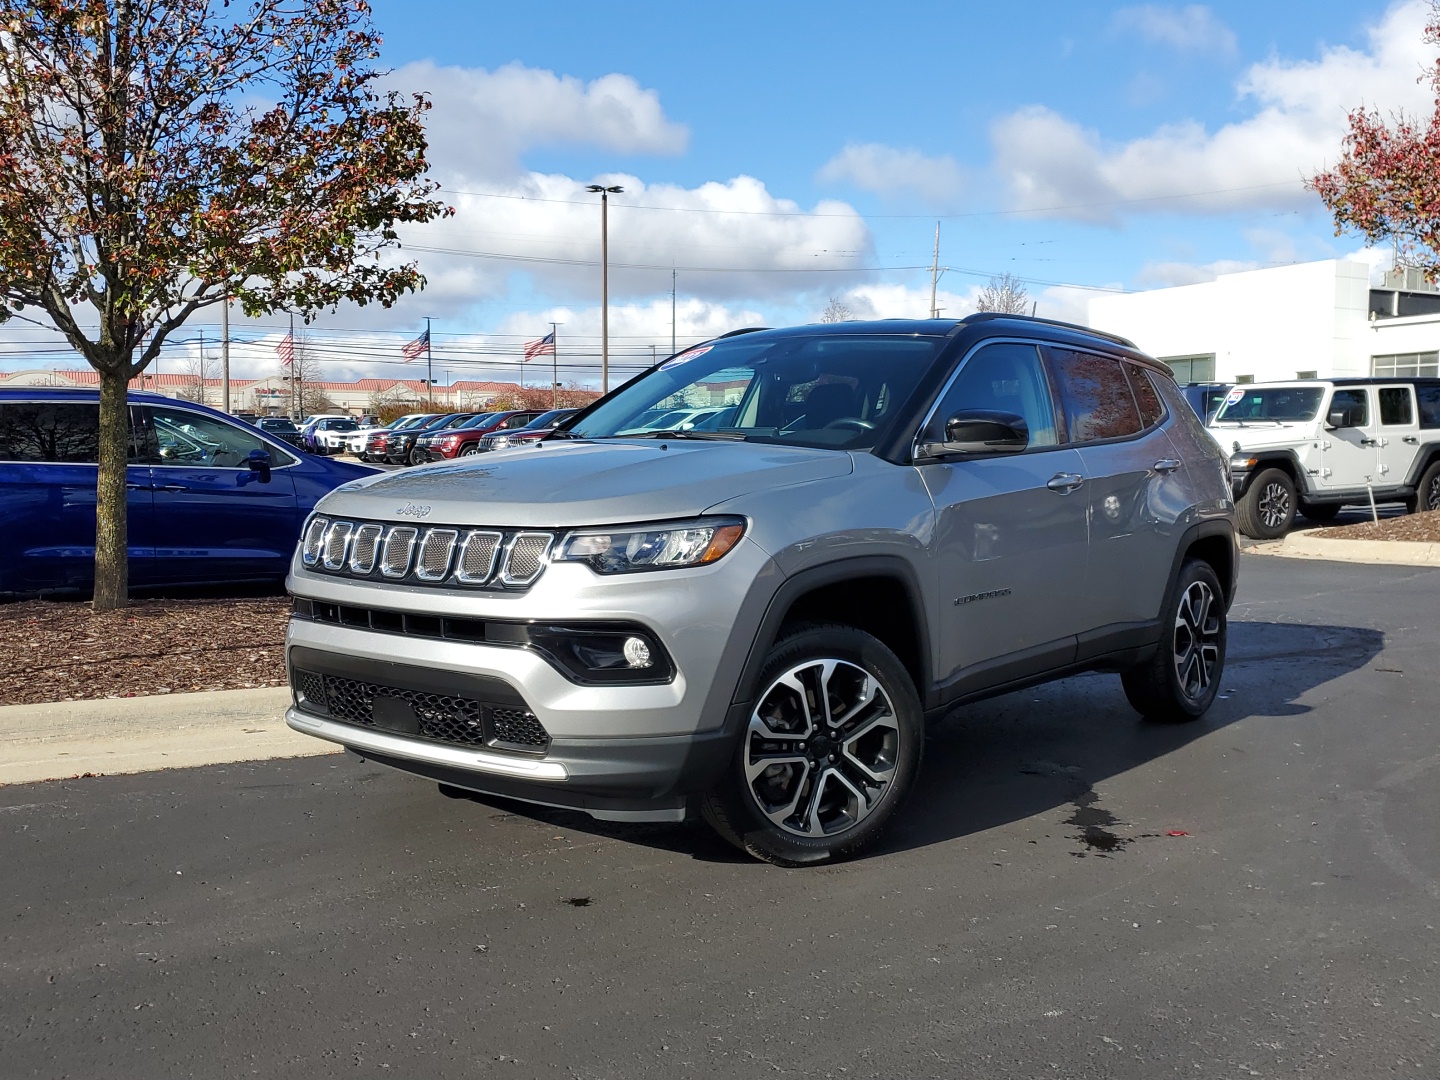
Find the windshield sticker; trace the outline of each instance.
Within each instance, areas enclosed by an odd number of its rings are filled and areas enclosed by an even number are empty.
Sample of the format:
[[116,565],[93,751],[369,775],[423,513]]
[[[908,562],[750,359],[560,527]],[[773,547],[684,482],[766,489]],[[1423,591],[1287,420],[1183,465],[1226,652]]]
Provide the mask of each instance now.
[[661,365],[660,370],[666,370],[695,359],[712,349],[712,345],[704,345],[689,350],[667,361]]
[[1240,387],[1235,387],[1226,395],[1225,404],[1228,405],[1241,401],[1244,397],[1246,391]]

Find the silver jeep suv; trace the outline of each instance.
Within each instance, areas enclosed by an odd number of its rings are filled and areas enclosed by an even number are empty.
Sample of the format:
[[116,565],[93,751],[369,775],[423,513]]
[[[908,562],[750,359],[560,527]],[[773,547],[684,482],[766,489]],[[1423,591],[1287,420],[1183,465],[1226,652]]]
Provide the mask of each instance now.
[[[1044,320],[987,314],[953,320],[860,322],[731,333],[660,362],[533,445],[350,483],[327,495],[307,522],[288,582],[295,599],[286,652],[294,699],[289,726],[438,783],[446,794],[505,796],[617,820],[680,820],[696,809],[725,837],[763,859],[791,866],[851,853],[875,838],[917,778],[927,722],[973,700],[1088,669],[1118,672],[1131,704],[1157,720],[1193,720],[1211,705],[1225,659],[1227,614],[1239,564],[1225,456],[1182,399],[1167,371],[1123,339]],[[723,409],[725,426],[658,431],[649,425],[667,409]]]

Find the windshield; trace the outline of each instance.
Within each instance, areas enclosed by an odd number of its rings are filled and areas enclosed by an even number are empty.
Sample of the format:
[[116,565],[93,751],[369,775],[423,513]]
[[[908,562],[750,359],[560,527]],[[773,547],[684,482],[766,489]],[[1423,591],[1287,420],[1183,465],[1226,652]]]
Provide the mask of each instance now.
[[1301,387],[1235,388],[1230,391],[1214,422],[1237,421],[1307,421],[1316,418],[1325,388],[1316,386]]
[[322,425],[327,430],[338,432],[354,431],[358,429],[358,424],[353,420],[336,420],[324,422]]
[[869,449],[898,411],[945,342],[944,338],[876,334],[834,333],[820,328],[802,335],[741,335],[692,348],[644,375],[568,430],[572,437],[591,438],[668,436],[676,432],[688,437],[739,439],[841,449]]

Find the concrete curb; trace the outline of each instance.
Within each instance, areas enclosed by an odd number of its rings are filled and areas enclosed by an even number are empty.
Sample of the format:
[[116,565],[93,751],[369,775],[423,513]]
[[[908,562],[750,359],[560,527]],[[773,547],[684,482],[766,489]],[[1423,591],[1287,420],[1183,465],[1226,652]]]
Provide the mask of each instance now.
[[118,774],[244,761],[305,756],[340,752],[337,746],[290,731],[282,716],[291,699],[288,687],[255,689],[64,702],[0,707],[0,785],[66,778],[84,774]]
[[1440,543],[1397,541],[1352,540],[1319,538],[1306,531],[1289,534],[1279,541],[1245,547],[1245,553],[1379,565],[1440,566]]

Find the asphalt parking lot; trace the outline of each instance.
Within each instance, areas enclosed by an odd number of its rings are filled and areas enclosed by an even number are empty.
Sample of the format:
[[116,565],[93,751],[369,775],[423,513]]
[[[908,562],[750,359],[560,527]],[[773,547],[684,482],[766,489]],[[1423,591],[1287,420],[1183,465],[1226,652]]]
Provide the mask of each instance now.
[[1440,685],[1434,661],[1440,626],[1440,570],[1339,564],[1247,556],[1221,699],[1203,722],[1176,728],[1143,723],[1129,710],[1113,676],[1085,676],[973,706],[934,729],[920,787],[875,855],[833,867],[789,872],[746,860],[699,827],[605,825],[564,813],[440,798],[431,784],[339,756],[0,787],[0,865],[6,869],[0,955],[0,1074],[8,1077],[331,1076],[681,1077],[1341,1077],[1440,1076],[1440,795]]

